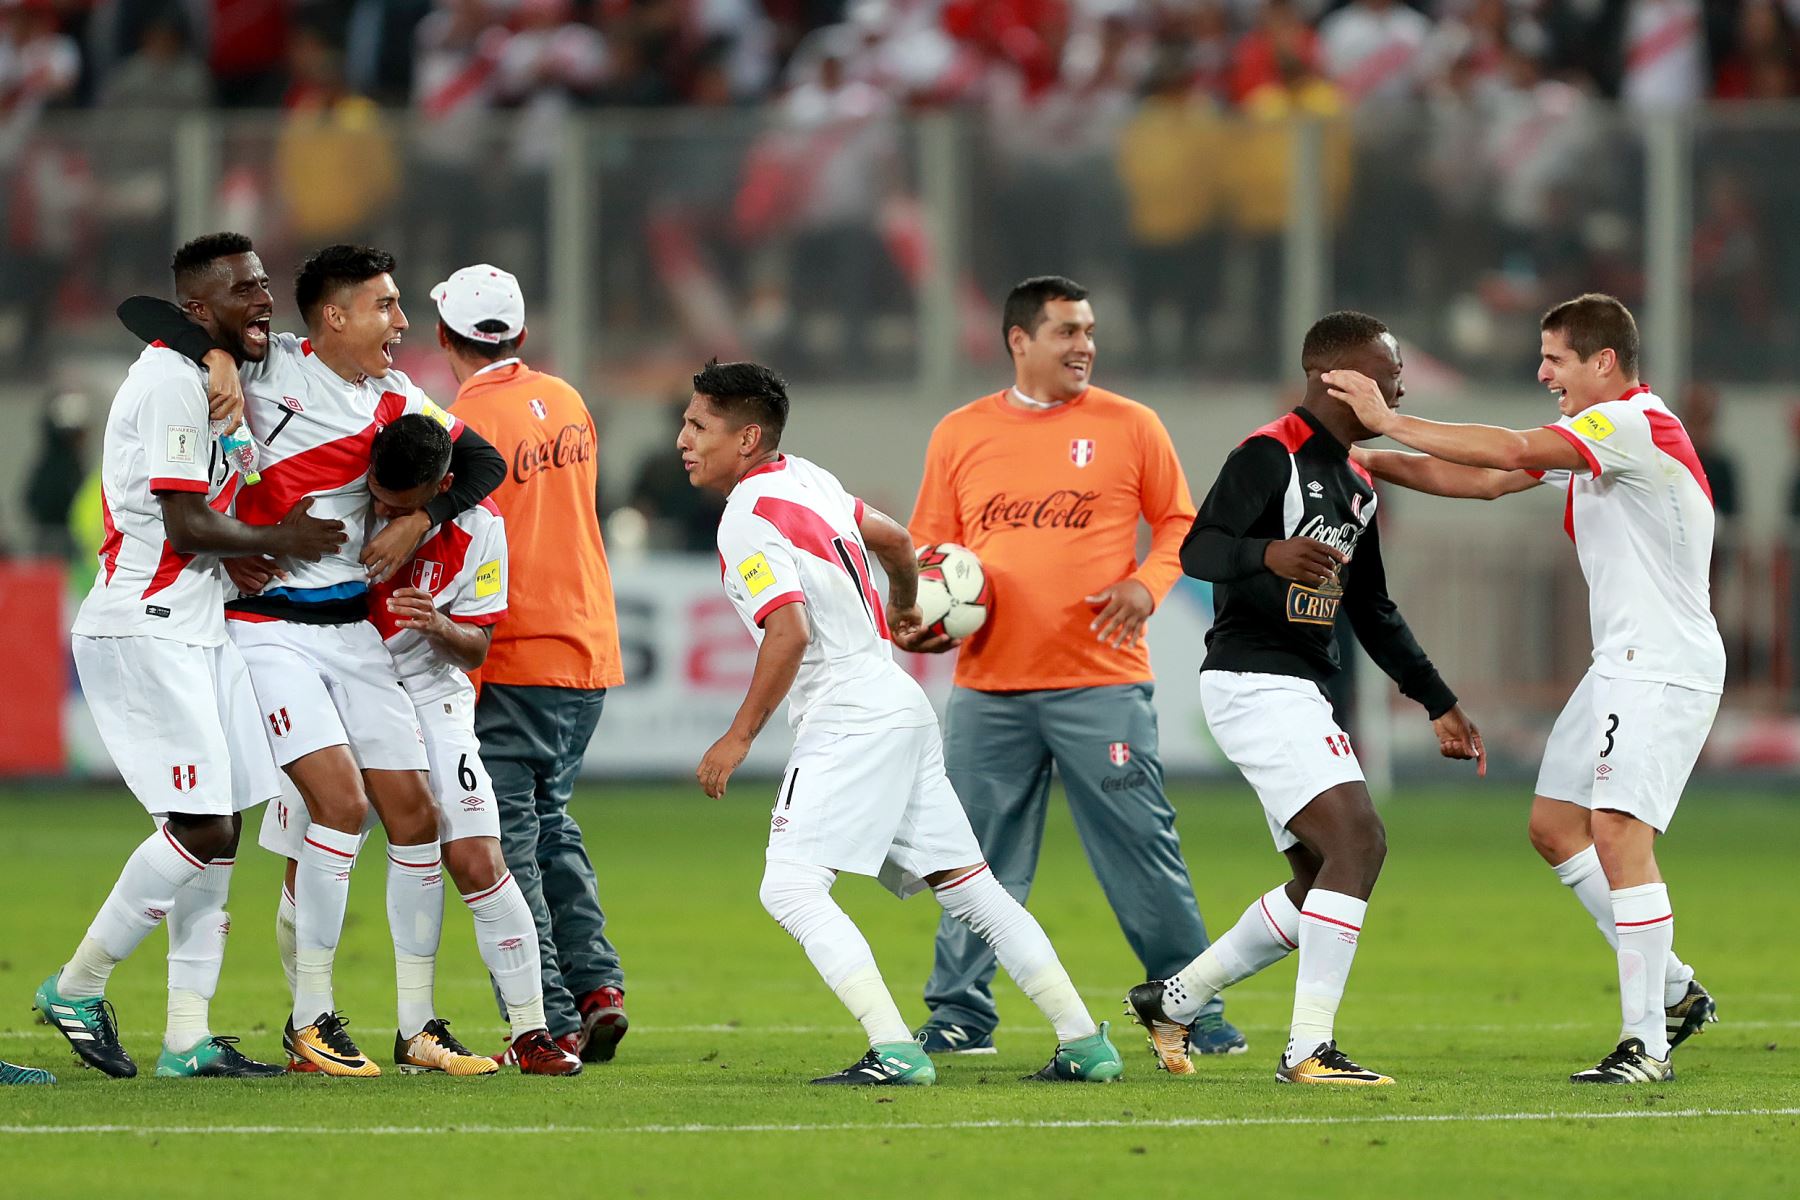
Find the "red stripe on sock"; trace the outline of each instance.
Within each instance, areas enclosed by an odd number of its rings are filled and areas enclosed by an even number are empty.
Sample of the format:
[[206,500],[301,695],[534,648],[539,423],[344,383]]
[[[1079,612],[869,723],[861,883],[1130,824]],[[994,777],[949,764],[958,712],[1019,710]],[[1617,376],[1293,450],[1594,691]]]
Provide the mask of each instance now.
[[1671,913],[1651,920],[1632,922],[1616,922],[1616,928],[1621,929],[1641,928],[1655,925],[1672,920],[1672,911]]
[[210,867],[227,867],[235,865],[235,859],[223,859],[215,858],[207,865]]
[[441,862],[441,858],[435,858],[427,862],[412,862],[398,858],[390,851],[387,857],[394,863],[401,866],[422,869],[438,866]]
[[940,893],[960,887],[961,885],[978,876],[989,869],[988,864],[984,863],[967,874],[936,889]]
[[304,844],[348,860],[355,859],[355,854],[341,851],[317,842],[309,837],[305,837]]
[[511,881],[511,876],[509,871],[497,883],[487,890],[472,896],[462,896],[466,904],[472,905],[495,894]]
[[186,862],[197,869],[204,870],[206,865],[178,842],[169,832],[166,823],[161,829],[169,843]]
[[1270,927],[1281,941],[1291,950],[1298,949],[1297,943],[1289,939],[1269,911],[1266,904],[1266,897],[1259,897],[1259,904]]
[[1339,926],[1360,933],[1360,926],[1344,921],[1308,911],[1302,910],[1302,917]]

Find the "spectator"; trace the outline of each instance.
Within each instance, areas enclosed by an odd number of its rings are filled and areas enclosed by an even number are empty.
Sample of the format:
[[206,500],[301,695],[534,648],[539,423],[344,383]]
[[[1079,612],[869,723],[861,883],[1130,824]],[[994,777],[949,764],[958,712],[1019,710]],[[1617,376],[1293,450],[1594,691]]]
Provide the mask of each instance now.
[[98,106],[116,110],[121,117],[143,114],[165,131],[167,114],[207,107],[213,100],[212,82],[204,61],[190,48],[188,28],[173,0],[167,6],[155,12],[143,30],[138,47],[106,75],[98,91]]
[[25,509],[31,524],[30,550],[34,555],[71,560],[75,549],[70,532],[70,511],[88,473],[84,453],[89,412],[89,399],[80,392],[66,391],[51,396],[43,409],[40,446],[29,472],[24,495]]
[[343,241],[370,241],[398,186],[398,167],[393,146],[374,102],[351,92],[344,82],[341,51],[316,30],[303,28],[294,32],[290,57],[291,81],[276,153],[276,164],[291,235],[303,247]]
[[1254,24],[1237,43],[1232,56],[1229,87],[1230,101],[1240,106],[1250,94],[1265,86],[1281,84],[1283,61],[1301,63],[1307,70],[1316,72],[1320,61],[1317,35],[1295,8],[1292,0],[1263,0]]
[[1796,93],[1796,48],[1793,28],[1786,10],[1777,0],[1745,0],[1738,14],[1735,43],[1731,51],[1718,65],[1715,72],[1713,94],[1720,99],[1783,99]]
[[1432,28],[1430,20],[1417,10],[1393,0],[1354,0],[1321,20],[1318,31],[1325,72],[1351,105],[1410,99],[1421,94],[1423,83],[1424,47]]
[[1740,173],[1719,165],[1705,173],[1692,243],[1693,345],[1698,373],[1711,377],[1761,376],[1768,367],[1777,302],[1770,267],[1773,254],[1762,218]]
[[1623,45],[1624,66],[1619,95],[1628,106],[1643,110],[1665,110],[1690,107],[1708,93],[1707,41],[1701,0],[1632,0],[1624,20]]

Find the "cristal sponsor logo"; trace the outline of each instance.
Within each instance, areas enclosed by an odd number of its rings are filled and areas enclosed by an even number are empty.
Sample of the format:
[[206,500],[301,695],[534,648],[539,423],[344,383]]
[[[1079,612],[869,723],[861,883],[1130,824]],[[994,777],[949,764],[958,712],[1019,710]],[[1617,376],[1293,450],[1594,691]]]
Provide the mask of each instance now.
[[1099,499],[1099,492],[1058,489],[1040,498],[1014,498],[1003,492],[994,494],[984,505],[977,521],[983,531],[998,528],[1060,528],[1083,529],[1088,528],[1094,514],[1093,504]]
[[595,447],[591,429],[587,425],[571,423],[562,427],[553,439],[540,441],[522,441],[517,445],[513,457],[513,475],[516,482],[523,483],[546,470],[587,462],[593,457]]
[[1290,584],[1287,596],[1287,619],[1293,623],[1324,625],[1328,626],[1334,623],[1343,595],[1343,586],[1333,583],[1320,588],[1311,588],[1296,584]]

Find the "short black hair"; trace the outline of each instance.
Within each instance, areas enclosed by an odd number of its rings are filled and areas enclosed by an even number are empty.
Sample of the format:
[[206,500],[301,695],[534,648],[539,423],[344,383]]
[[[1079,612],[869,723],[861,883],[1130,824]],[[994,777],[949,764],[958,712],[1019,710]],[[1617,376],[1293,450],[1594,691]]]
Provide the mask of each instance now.
[[1341,310],[1322,317],[1309,328],[1302,343],[1301,366],[1307,372],[1329,370],[1340,365],[1345,357],[1389,332],[1388,327],[1373,316],[1352,310]]
[[[450,327],[439,317],[439,326],[452,350],[464,355],[480,358],[490,362],[515,355],[521,345],[523,334],[498,342],[479,341],[461,334]],[[481,332],[498,334],[506,328],[506,323],[496,318],[488,318],[476,323],[475,328]]]
[[756,423],[761,429],[766,448],[778,448],[789,412],[789,402],[785,381],[771,368],[752,362],[719,363],[716,358],[711,360],[692,379],[694,391],[709,398],[716,408],[739,426]]
[[1016,284],[1009,293],[1004,304],[1002,318],[1002,344],[1010,358],[1010,332],[1013,327],[1022,327],[1030,338],[1044,320],[1044,307],[1048,302],[1057,300],[1078,301],[1089,298],[1088,290],[1072,280],[1061,276],[1045,275],[1027,278]]
[[1627,377],[1636,378],[1640,356],[1640,335],[1634,317],[1623,302],[1611,295],[1600,293],[1587,293],[1558,304],[1547,311],[1539,324],[1542,331],[1561,333],[1580,361],[1584,362],[1603,349],[1614,349],[1620,370]]
[[241,233],[222,231],[196,237],[177,249],[171,261],[171,268],[178,291],[183,291],[198,281],[218,259],[253,252],[254,248],[251,238]]
[[383,273],[391,273],[397,267],[394,255],[368,246],[336,244],[320,249],[304,261],[296,274],[295,287],[296,305],[303,319],[310,325],[320,305],[329,294],[344,286],[354,286]]
[[436,420],[422,413],[414,413],[401,416],[377,432],[371,447],[371,474],[378,485],[390,491],[403,492],[440,481],[448,469],[452,454],[452,440],[446,428]]

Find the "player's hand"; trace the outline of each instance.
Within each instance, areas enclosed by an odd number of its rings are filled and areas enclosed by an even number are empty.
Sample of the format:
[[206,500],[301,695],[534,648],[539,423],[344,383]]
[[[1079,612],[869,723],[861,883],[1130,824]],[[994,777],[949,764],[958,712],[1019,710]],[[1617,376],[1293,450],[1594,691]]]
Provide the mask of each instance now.
[[1486,769],[1486,754],[1481,734],[1475,724],[1457,705],[1431,723],[1439,741],[1441,755],[1447,758],[1466,760],[1476,759],[1478,777],[1484,777]]
[[250,595],[259,593],[274,580],[288,578],[287,572],[281,570],[274,559],[264,556],[249,556],[222,559],[222,564],[228,576],[241,594]]
[[279,552],[282,557],[290,557],[307,562],[314,562],[345,544],[347,540],[344,523],[340,520],[314,518],[307,513],[313,502],[313,497],[305,497],[296,503],[278,524],[282,544]]
[[1393,424],[1396,414],[1373,380],[1357,371],[1341,369],[1322,373],[1321,380],[1328,386],[1330,395],[1348,405],[1364,427],[1372,434],[1383,434]]
[[1307,537],[1293,537],[1269,543],[1264,553],[1264,564],[1273,573],[1282,578],[1310,587],[1319,587],[1328,584],[1339,567],[1349,561],[1344,553],[1321,541]]
[[[941,633],[932,633],[920,623],[916,623],[909,629],[903,629],[894,623],[893,615],[890,609],[890,625],[894,644],[901,649],[912,653],[927,654],[943,653],[955,649],[961,645],[963,640]],[[916,620],[922,621],[922,613]],[[912,611],[918,613],[916,606]]]
[[422,542],[432,523],[430,517],[421,509],[392,521],[367,543],[360,559],[366,569],[368,580],[372,583],[385,582],[407,561]]
[[746,757],[751,745],[750,740],[729,731],[709,748],[695,773],[704,792],[709,798],[718,799],[724,797],[729,778]]
[[210,420],[226,422],[222,432],[230,432],[241,426],[245,400],[238,368],[230,354],[223,350],[215,349],[207,352],[203,359],[208,370],[207,388]]
[[1127,578],[1084,598],[1088,604],[1100,607],[1100,611],[1090,623],[1090,630],[1095,631],[1097,639],[1115,649],[1134,647],[1141,640],[1145,623],[1154,610],[1155,602],[1147,587],[1138,580]]
[[886,617],[890,633],[897,645],[902,637],[914,637],[923,633],[923,616],[921,608],[915,603],[904,607],[898,606],[890,601],[886,606]]
[[452,622],[441,611],[436,609],[433,598],[429,592],[416,588],[400,588],[387,601],[387,610],[397,618],[396,622],[401,628],[415,630],[429,636],[446,634]]

